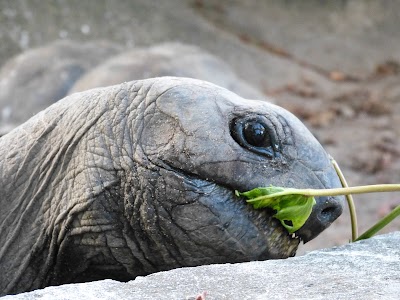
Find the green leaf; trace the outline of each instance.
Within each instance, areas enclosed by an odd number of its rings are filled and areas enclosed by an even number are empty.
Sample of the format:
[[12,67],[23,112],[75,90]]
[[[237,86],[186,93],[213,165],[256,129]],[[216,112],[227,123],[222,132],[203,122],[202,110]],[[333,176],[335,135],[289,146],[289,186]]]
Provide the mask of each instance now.
[[[248,203],[252,204],[255,209],[268,207],[276,211],[274,217],[280,220],[283,226],[291,233],[295,232],[302,227],[309,217],[313,207],[316,203],[314,197],[370,193],[383,192],[391,192],[400,191],[400,184],[379,184],[373,185],[348,187],[327,189],[301,189],[278,187],[271,186],[258,188],[242,193],[236,190],[235,194],[246,198]],[[353,230],[353,241],[371,237],[394,219],[400,215],[400,205],[394,209],[394,210],[363,234],[357,238],[356,230]],[[342,182],[346,183],[337,165],[335,168]],[[357,225],[353,221],[353,216],[355,220],[355,210],[352,215],[352,226],[355,227]],[[349,202],[350,212],[354,209],[354,204]]]
[[289,233],[293,233],[302,227],[309,217],[311,213],[312,209],[316,202],[313,196],[308,196],[296,193],[296,189],[271,186],[269,187],[264,187],[258,188],[242,193],[235,191],[235,195],[245,197],[248,203],[252,205],[255,209],[270,208],[276,211],[273,217],[279,220],[283,226],[287,229]]

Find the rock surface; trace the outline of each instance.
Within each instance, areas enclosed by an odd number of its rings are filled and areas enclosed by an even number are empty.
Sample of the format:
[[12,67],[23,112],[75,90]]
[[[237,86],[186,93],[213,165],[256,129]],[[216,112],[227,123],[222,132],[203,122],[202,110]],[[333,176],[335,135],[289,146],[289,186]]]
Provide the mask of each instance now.
[[394,232],[389,234],[377,236],[367,240],[334,248],[311,252],[301,257],[297,257],[284,260],[274,260],[236,264],[213,265],[190,268],[183,268],[154,274],[125,283],[109,280],[99,281],[90,283],[72,284],[48,288],[18,295],[1,297],[2,300],[61,299],[189,299],[195,300],[230,299],[398,299],[400,292],[400,232]]

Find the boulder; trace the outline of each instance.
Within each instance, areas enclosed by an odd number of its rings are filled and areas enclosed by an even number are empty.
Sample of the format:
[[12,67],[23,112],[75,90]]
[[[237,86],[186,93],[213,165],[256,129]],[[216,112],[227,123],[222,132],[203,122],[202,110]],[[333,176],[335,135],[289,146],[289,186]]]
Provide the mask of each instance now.
[[400,232],[394,232],[389,234],[377,236],[370,239],[333,248],[311,252],[303,256],[280,260],[259,261],[246,263],[213,265],[177,269],[136,278],[135,280],[125,283],[109,280],[52,287],[12,296],[5,296],[0,300],[63,299],[189,299],[197,300],[232,299],[398,299],[400,292]]

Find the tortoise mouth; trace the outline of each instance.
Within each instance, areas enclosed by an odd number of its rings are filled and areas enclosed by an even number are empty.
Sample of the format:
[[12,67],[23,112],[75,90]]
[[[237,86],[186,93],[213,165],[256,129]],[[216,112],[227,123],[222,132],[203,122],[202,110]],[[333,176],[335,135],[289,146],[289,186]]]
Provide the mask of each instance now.
[[300,236],[296,233],[290,234],[278,219],[274,218],[273,216],[275,212],[269,208],[258,209],[256,210],[249,205],[245,204],[248,211],[249,217],[252,221],[259,229],[260,233],[268,235],[267,239],[270,244],[269,250],[274,252],[269,254],[271,256],[268,258],[286,258],[294,256],[300,243],[302,240]]
[[[245,199],[235,195],[235,188],[228,184],[224,185],[223,183],[214,181],[209,178],[202,178],[202,176],[172,166],[168,164],[163,164],[162,168],[167,171],[171,171],[189,186],[193,187],[193,192],[200,194],[206,197],[218,194],[217,198],[223,198],[226,205],[232,204],[232,210],[243,213],[243,220],[247,219],[246,223],[250,226],[254,226],[257,230],[257,235],[246,238],[260,240],[257,242],[248,240],[251,245],[261,247],[258,249],[253,249],[255,253],[259,253],[252,258],[257,260],[270,259],[278,259],[291,257],[295,255],[301,239],[296,233],[290,234],[282,224],[278,220],[273,217],[274,211],[268,208],[258,209],[254,209],[251,205],[247,204]],[[239,240],[246,240],[243,235]],[[250,258],[252,255],[248,253]],[[243,243],[244,248],[246,243]]]

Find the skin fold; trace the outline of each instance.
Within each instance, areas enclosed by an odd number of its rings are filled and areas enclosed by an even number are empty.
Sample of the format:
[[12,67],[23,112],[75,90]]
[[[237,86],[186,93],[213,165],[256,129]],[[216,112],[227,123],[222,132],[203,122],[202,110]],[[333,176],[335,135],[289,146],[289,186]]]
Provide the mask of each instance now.
[[[206,82],[187,78],[163,77],[96,89],[72,95],[51,106],[0,139],[0,270],[0,290],[2,294],[18,293],[52,285],[109,278],[125,281],[133,279],[137,276],[184,266],[283,258],[293,256],[301,239],[307,241],[315,237],[342,213],[342,197],[318,198],[310,218],[295,238],[291,237],[268,210],[255,210],[233,194],[234,190],[245,191],[256,187],[272,185],[302,188],[333,188],[341,185],[324,149],[297,118],[282,108],[266,102],[243,99],[227,90]],[[260,123],[265,127],[260,140]]]

